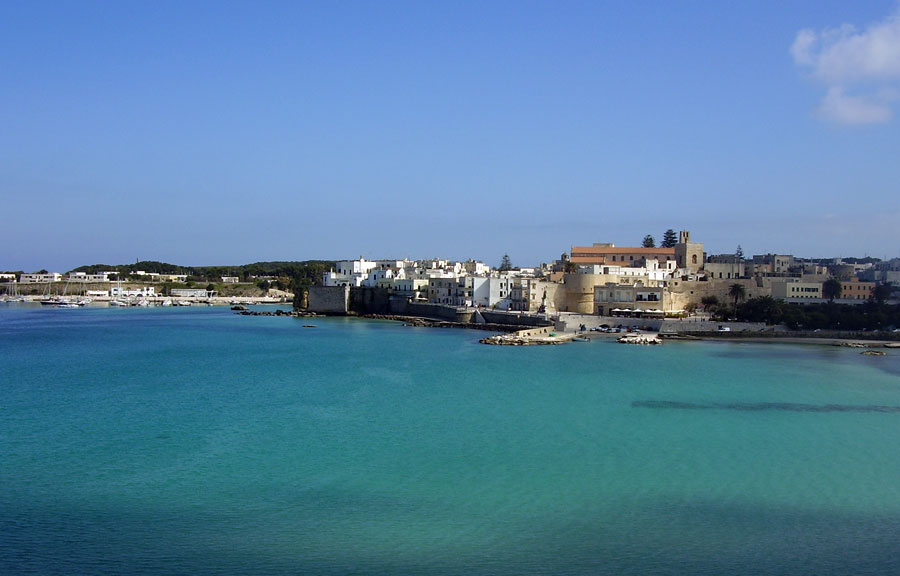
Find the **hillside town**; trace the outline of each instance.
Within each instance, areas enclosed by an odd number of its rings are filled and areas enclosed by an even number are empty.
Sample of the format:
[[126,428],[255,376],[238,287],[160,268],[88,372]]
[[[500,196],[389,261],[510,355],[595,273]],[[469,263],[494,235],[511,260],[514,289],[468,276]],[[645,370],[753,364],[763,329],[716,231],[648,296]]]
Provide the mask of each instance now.
[[[552,315],[564,312],[601,316],[624,316],[646,318],[682,317],[705,313],[722,305],[763,297],[795,303],[832,302],[857,305],[877,298],[888,301],[900,284],[900,257],[885,262],[876,259],[814,260],[783,254],[742,255],[740,248],[733,254],[706,254],[703,243],[692,238],[690,231],[667,231],[659,247],[649,235],[641,246],[618,246],[612,243],[595,243],[589,246],[573,246],[556,261],[535,267],[514,267],[506,255],[497,268],[477,260],[457,261],[442,259],[410,260],[368,260],[364,258],[334,262],[317,283],[323,287],[380,288],[392,298],[447,306]],[[29,287],[59,283],[85,287],[80,296],[117,300],[169,297],[199,300],[226,295],[227,288],[247,284],[264,286],[262,297],[283,301],[292,297],[288,280],[270,276],[219,276],[208,287],[186,286],[188,274],[132,271],[123,279],[118,271],[51,273],[0,274],[5,299],[25,293]],[[161,282],[169,287],[165,295],[156,289]]]

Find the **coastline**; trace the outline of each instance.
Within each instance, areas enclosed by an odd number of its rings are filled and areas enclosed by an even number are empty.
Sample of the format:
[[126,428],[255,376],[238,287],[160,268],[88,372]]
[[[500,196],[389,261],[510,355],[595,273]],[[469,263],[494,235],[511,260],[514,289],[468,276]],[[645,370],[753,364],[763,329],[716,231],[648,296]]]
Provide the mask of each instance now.
[[760,336],[742,335],[728,336],[684,334],[686,335],[664,335],[665,339],[688,341],[693,340],[748,342],[749,343],[782,343],[867,348],[900,348],[900,341],[887,339],[865,339],[828,336],[824,337],[804,336],[789,334],[774,336]]

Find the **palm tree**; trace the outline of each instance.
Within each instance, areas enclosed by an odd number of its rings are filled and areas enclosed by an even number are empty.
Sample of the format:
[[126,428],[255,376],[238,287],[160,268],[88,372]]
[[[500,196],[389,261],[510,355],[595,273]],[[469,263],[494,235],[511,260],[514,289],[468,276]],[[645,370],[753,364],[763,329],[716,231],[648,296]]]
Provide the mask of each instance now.
[[738,302],[744,299],[746,295],[746,289],[744,285],[739,283],[735,283],[730,286],[728,291],[728,295],[734,300],[734,304],[735,314]]

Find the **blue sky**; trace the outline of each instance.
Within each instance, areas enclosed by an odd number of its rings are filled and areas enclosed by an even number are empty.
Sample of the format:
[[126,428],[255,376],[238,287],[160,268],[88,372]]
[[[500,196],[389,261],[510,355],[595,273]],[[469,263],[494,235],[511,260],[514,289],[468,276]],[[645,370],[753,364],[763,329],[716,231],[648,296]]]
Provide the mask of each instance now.
[[636,246],[648,232],[659,239],[666,228],[686,229],[711,252],[782,253],[810,256],[900,256],[900,2],[790,1],[786,2],[208,2],[0,2],[0,194],[3,208],[0,269],[66,270],[82,264],[161,260],[187,265],[238,264],[262,260],[429,257],[474,258],[496,265],[506,252],[517,266],[550,261],[573,246],[601,242]]

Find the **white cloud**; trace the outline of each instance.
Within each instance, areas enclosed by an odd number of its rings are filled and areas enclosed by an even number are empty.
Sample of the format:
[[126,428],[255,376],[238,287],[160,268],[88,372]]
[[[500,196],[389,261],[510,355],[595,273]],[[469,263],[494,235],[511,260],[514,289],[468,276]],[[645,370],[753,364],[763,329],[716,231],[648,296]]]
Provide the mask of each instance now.
[[820,115],[828,120],[846,124],[871,124],[888,122],[892,117],[891,102],[896,100],[895,87],[900,81],[900,8],[884,20],[871,25],[862,32],[848,24],[818,32],[810,29],[799,30],[790,48],[790,52],[796,65],[810,70],[812,76],[827,86],[827,92],[819,108]]
[[839,123],[853,125],[887,123],[892,117],[892,111],[888,103],[883,101],[879,102],[875,98],[866,96],[850,96],[844,93],[844,89],[838,85],[829,88],[819,108],[819,112],[825,119]]
[[790,50],[795,62],[800,65],[812,66],[815,62],[812,52],[817,42],[817,36],[814,30],[805,29],[798,32],[794,42]]

